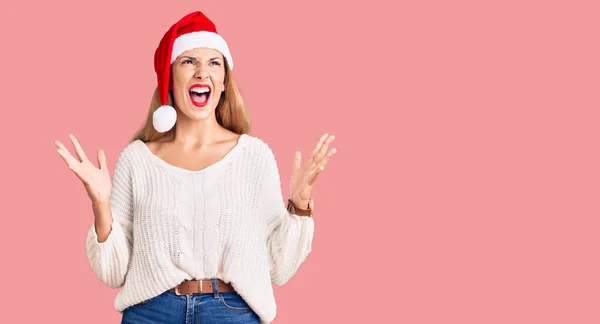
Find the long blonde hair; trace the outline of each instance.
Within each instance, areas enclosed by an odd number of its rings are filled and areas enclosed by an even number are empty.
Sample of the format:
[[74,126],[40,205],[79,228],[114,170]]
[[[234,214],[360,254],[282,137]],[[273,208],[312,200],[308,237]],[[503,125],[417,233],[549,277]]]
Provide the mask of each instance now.
[[[246,134],[250,132],[251,125],[246,107],[240,91],[237,86],[234,76],[225,59],[225,78],[224,82],[225,90],[221,95],[215,111],[215,116],[218,124],[227,129],[238,134]],[[137,132],[131,141],[140,140],[145,142],[154,141],[167,136],[173,136],[175,131],[175,127],[164,133],[160,133],[155,130],[153,126],[153,114],[161,105],[158,88],[156,88],[152,97],[148,113],[144,124]],[[177,106],[174,104],[171,91],[169,91],[167,104],[178,110]]]

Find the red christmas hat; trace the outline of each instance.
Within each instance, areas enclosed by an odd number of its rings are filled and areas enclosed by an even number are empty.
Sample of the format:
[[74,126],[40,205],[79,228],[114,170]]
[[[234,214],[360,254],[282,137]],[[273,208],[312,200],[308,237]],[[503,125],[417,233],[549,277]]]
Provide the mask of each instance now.
[[174,108],[167,105],[170,79],[170,67],[179,55],[188,50],[201,47],[214,49],[220,51],[226,60],[230,68],[233,69],[233,61],[229,49],[225,40],[218,34],[214,23],[210,20],[201,12],[197,11],[186,15],[170,27],[161,40],[154,56],[154,65],[157,76],[159,97],[162,105],[153,114],[153,125],[156,130],[161,133],[169,130],[174,126],[176,119],[176,112]]

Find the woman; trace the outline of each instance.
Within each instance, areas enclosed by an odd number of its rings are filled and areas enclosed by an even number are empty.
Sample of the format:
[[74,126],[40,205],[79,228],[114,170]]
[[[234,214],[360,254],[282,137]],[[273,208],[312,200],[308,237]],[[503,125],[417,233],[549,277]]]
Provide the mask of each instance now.
[[210,20],[199,11],[185,16],[171,27],[163,37],[155,53],[155,66],[158,82],[146,123],[132,141],[119,155],[111,182],[103,150],[98,151],[98,169],[89,160],[75,137],[71,137],[78,159],[72,156],[64,145],[57,141],[58,152],[70,168],[82,181],[92,202],[95,219],[88,233],[86,245],[90,265],[97,277],[107,286],[121,289],[114,302],[115,308],[124,315],[121,323],[269,323],[275,318],[276,307],[271,284],[284,284],[294,275],[311,250],[314,225],[312,217],[314,205],[311,195],[314,182],[335,151],[327,149],[334,137],[326,134],[319,139],[307,164],[301,167],[300,154],[296,152],[287,209],[283,201],[277,164],[273,153],[265,142],[250,135],[246,112],[232,73],[233,61],[226,43]]

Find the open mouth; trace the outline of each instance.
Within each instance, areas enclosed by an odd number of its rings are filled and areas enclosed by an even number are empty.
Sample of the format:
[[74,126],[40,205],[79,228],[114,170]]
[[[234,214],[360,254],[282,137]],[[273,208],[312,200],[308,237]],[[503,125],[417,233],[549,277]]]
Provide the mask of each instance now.
[[205,106],[208,102],[210,97],[211,91],[210,87],[207,85],[195,85],[190,88],[189,93],[193,104],[199,107],[201,107]]

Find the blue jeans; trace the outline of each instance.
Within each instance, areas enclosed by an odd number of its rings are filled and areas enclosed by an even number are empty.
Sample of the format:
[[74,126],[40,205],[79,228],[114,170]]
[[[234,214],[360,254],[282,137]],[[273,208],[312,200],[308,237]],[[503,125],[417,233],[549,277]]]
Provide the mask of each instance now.
[[177,295],[173,292],[169,290],[157,296],[141,303],[131,306],[124,310],[121,324],[239,324],[256,324],[260,323],[259,317],[248,305],[238,293],[234,292],[222,292],[214,291],[210,294]]

